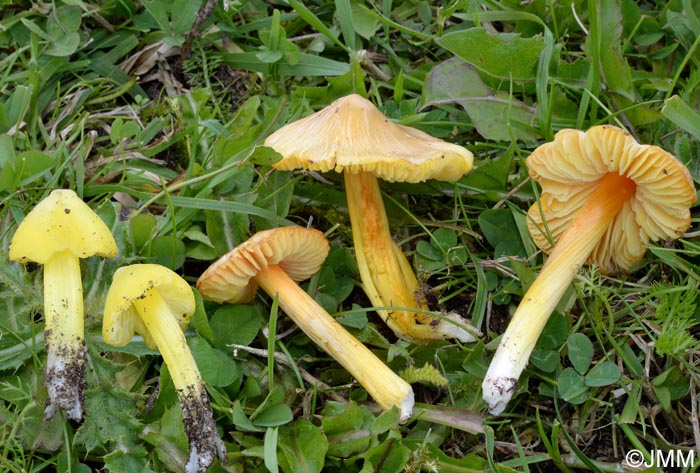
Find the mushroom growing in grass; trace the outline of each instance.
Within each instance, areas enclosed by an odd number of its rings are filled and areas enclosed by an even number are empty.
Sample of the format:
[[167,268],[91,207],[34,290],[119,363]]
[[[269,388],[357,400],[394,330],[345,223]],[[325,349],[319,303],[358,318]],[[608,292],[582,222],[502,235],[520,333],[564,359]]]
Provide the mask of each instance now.
[[283,227],[260,232],[219,259],[202,274],[197,283],[197,287],[203,298],[217,302],[242,303],[251,302],[259,285],[270,296],[278,296],[279,306],[313,342],[333,357],[363,386],[374,400],[384,409],[398,408],[400,421],[406,421],[411,415],[414,402],[414,394],[410,385],[396,374],[371,351],[346,330],[295,282],[307,279],[319,270],[329,251],[329,244],[321,231],[298,227]]
[[105,257],[116,257],[118,250],[111,232],[98,215],[71,190],[54,190],[31,210],[20,224],[12,239],[8,259],[23,262],[35,262],[43,265],[45,337],[47,352],[45,383],[48,393],[48,404],[45,411],[45,418],[51,418],[57,409],[65,410],[68,418],[79,421],[82,417],[82,403],[85,384],[84,375],[85,365],[84,310],[82,280],[79,259],[97,255]]
[[378,181],[379,178],[392,182],[418,183],[431,179],[454,182],[471,169],[473,157],[465,148],[433,137],[419,130],[391,122],[371,102],[358,95],[354,94],[338,99],[318,112],[280,128],[266,139],[264,144],[273,148],[284,157],[273,166],[279,170],[304,169],[323,172],[332,171],[343,172],[356,258],[364,290],[380,316],[399,337],[418,342],[455,338],[463,342],[474,341],[478,332],[463,319],[455,314],[447,314],[439,318],[426,313],[428,308],[410,264],[398,245],[393,241]]
[[106,343],[113,346],[125,346],[133,337],[135,332],[141,335],[148,348],[159,350],[171,376],[182,409],[185,431],[189,440],[189,454],[185,469],[187,473],[205,471],[213,462],[215,457],[224,458],[225,447],[217,432],[205,386],[185,338],[184,333],[195,310],[195,297],[188,283],[170,269],[154,264],[136,264],[120,268],[116,271],[106,298],[102,334]]
[[542,185],[541,200],[529,209],[529,229],[536,244],[550,255],[538,276],[524,296],[504,334],[483,382],[483,396],[492,414],[499,415],[508,403],[538,338],[550,316],[572,281],[579,267],[585,263],[596,264],[604,274],[627,271],[642,258],[649,242],[677,238],[690,226],[689,208],[695,201],[695,189],[688,171],[675,157],[656,146],[640,145],[626,132],[614,126],[596,126],[585,132],[568,129],[558,132],[553,141],[537,148],[527,159],[530,176]]

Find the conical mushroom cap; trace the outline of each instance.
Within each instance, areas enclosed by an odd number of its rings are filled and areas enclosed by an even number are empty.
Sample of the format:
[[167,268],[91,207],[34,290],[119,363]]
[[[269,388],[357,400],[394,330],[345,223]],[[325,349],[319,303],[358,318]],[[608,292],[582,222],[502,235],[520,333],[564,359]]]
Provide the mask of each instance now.
[[9,259],[25,263],[31,261],[44,265],[54,253],[67,250],[80,259],[95,255],[106,257],[114,257],[119,252],[116,243],[109,229],[96,213],[71,190],[59,189],[53,191],[29,212],[19,226],[12,239],[9,254]]
[[382,179],[393,182],[420,182],[431,179],[453,182],[472,169],[473,154],[462,147],[433,137],[419,130],[391,122],[371,102],[356,94],[338,99],[318,112],[282,127],[266,139],[264,144],[273,148],[284,157],[273,166],[279,170],[304,169],[325,172],[332,170],[339,172],[370,172]]
[[328,255],[329,245],[323,233],[317,230],[298,227],[282,227],[257,233],[212,264],[200,277],[196,287],[205,299],[218,302],[241,303],[252,301],[258,286],[253,279],[257,273],[271,265],[279,265],[292,280],[299,281],[306,279],[318,271]]
[[[559,131],[553,141],[537,148],[526,160],[530,176],[542,186],[540,205],[534,204],[529,210],[528,226],[535,243],[547,253],[552,249],[547,230],[554,242],[568,229],[577,212],[603,176],[609,173],[617,173],[632,180],[636,185],[635,193],[615,218],[588,260],[588,264],[596,264],[605,274],[629,270],[635,262],[642,258],[648,242],[679,237],[690,225],[690,207],[696,200],[694,184],[686,167],[672,155],[656,146],[639,144],[625,130],[612,126],[596,126],[585,132],[569,129]],[[546,222],[546,230],[542,220],[543,215]]]
[[188,283],[176,273],[166,267],[155,264],[136,264],[119,268],[114,274],[112,284],[106,296],[103,323],[103,338],[107,344],[114,346],[124,346],[132,339],[135,333],[139,333],[148,347],[152,349],[157,348],[155,343],[134,307],[133,303],[144,296],[146,292],[152,289],[157,291],[166,303],[173,314],[177,316],[177,321],[183,331],[187,329],[190,318],[195,310],[195,299],[192,289]]

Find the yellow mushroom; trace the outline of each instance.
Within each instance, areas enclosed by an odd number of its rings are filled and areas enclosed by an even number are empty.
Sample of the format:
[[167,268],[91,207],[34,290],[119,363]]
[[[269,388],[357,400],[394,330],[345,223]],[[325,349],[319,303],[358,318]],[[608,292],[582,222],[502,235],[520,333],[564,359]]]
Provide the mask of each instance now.
[[270,296],[278,295],[279,305],[313,342],[337,360],[367,391],[374,400],[384,409],[398,408],[401,422],[406,421],[411,415],[414,402],[414,394],[410,385],[397,375],[366,347],[346,330],[294,281],[305,280],[319,270],[329,251],[329,245],[322,232],[298,227],[283,227],[259,232],[211,265],[198,279],[197,288],[205,299],[218,302],[241,303],[250,302],[259,286]]
[[474,341],[478,332],[456,313],[437,318],[424,313],[428,308],[409,262],[392,237],[377,178],[393,182],[417,183],[432,179],[454,182],[472,168],[473,155],[464,148],[438,139],[416,129],[393,123],[370,102],[359,95],[353,94],[339,99],[318,112],[280,128],[265,140],[265,144],[280,153],[284,157],[273,166],[280,170],[304,169],[323,172],[333,171],[343,172],[356,257],[364,290],[382,318],[397,335],[405,339],[420,342],[455,338],[464,342]]
[[78,420],[82,419],[82,405],[84,386],[85,352],[83,292],[79,259],[97,255],[105,257],[115,257],[118,251],[112,234],[104,223],[73,191],[60,189],[53,191],[30,211],[20,224],[12,239],[8,259],[24,263],[32,261],[43,265],[45,337],[47,356],[45,383],[48,392],[49,400],[45,413],[46,418],[51,418],[57,409],[65,410],[69,419]]
[[224,458],[225,447],[217,432],[205,386],[185,338],[184,333],[195,310],[195,301],[192,289],[185,280],[169,269],[155,264],[136,264],[120,268],[116,272],[106,298],[102,331],[105,342],[113,346],[125,346],[136,333],[140,334],[149,348],[159,350],[171,376],[182,408],[185,431],[189,440],[189,456],[185,468],[186,473],[205,471],[213,462],[215,457]]
[[688,171],[674,156],[655,146],[638,144],[628,133],[614,126],[596,126],[585,132],[568,129],[558,132],[553,141],[537,148],[527,159],[530,176],[542,185],[541,200],[529,209],[529,230],[536,244],[550,255],[539,275],[527,291],[507,328],[482,384],[484,398],[492,414],[499,415],[507,405],[538,338],[551,314],[581,266],[586,263],[597,265],[605,273],[627,271],[642,258],[650,241],[678,238],[690,225],[689,209],[696,197],[694,186]]

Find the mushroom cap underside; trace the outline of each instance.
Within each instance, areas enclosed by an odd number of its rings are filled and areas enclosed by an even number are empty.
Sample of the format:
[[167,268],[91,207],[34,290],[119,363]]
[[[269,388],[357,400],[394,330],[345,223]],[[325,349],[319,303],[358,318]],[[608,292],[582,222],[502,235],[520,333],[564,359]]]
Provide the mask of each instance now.
[[71,190],[58,189],[53,191],[27,214],[18,227],[12,239],[9,251],[9,259],[25,263],[31,261],[45,265],[55,252],[68,251],[80,259],[95,255],[106,257],[113,257],[117,255],[118,249],[113,236],[107,226],[94,211]]
[[[170,314],[174,315],[183,332],[187,329],[189,321],[195,310],[195,297],[192,289],[186,281],[173,271],[163,266],[156,264],[136,264],[119,268],[114,274],[113,281],[108,292],[105,303],[103,323],[103,339],[111,346],[124,346],[132,339],[135,333],[140,334],[149,348],[156,349],[155,343],[134,306],[134,302],[144,298],[146,293],[151,290],[155,290],[165,302],[170,310]],[[165,313],[157,316],[167,316]]]
[[587,262],[596,265],[606,274],[629,270],[635,262],[642,258],[648,242],[679,237],[691,225],[689,208],[696,200],[694,183],[686,167],[672,155],[656,146],[638,144],[630,134],[614,126],[604,125],[594,127],[585,132],[571,129],[559,130],[554,140],[537,148],[526,160],[530,176],[542,186],[540,201],[531,206],[528,213],[528,226],[534,241],[544,252],[550,252],[554,243],[569,228],[578,210],[607,173],[616,173],[633,181],[635,185],[634,195],[627,201],[608,228]]
[[200,277],[196,285],[203,298],[217,302],[244,303],[252,300],[258,287],[253,278],[262,270],[271,265],[279,265],[292,280],[299,281],[306,279],[318,271],[328,255],[329,245],[323,233],[317,230],[292,226],[260,231],[212,264]]
[[442,140],[416,129],[391,122],[368,100],[355,93],[337,100],[318,112],[284,126],[268,137],[264,144],[273,148],[284,157],[273,166],[279,170],[304,169],[323,172],[329,171],[358,173],[369,172],[386,181],[415,183],[432,179],[454,182],[472,169],[473,153],[462,147]]

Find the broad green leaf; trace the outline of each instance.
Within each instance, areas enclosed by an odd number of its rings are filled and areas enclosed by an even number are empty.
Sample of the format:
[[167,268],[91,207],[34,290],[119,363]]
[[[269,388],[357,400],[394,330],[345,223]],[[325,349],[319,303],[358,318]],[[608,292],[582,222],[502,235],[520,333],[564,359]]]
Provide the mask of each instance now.
[[46,51],[46,55],[63,57],[74,53],[77,49],[80,43],[80,36],[78,32],[81,22],[81,17],[82,13],[79,7],[65,5],[54,9],[48,17],[47,26],[47,34],[52,38]]
[[417,243],[416,247],[416,251],[419,255],[423,257],[431,260],[438,261],[442,264],[444,258],[442,253],[430,243],[424,240],[422,240]]
[[138,404],[146,400],[142,395],[124,391],[109,385],[105,384],[86,390],[84,404],[85,416],[82,424],[75,434],[75,443],[83,445],[88,452],[104,450],[111,451],[119,449],[127,451],[140,445],[139,433],[144,429],[137,417],[139,413]]
[[188,340],[188,344],[204,381],[216,387],[221,387],[228,386],[240,379],[241,373],[238,363],[222,351],[212,347],[202,338],[196,337]]
[[480,70],[496,78],[507,81],[535,81],[536,67],[544,45],[544,40],[542,36],[536,36],[529,38],[524,38],[516,33],[491,33],[480,27],[476,27],[448,33],[437,39],[437,43]]
[[[376,32],[379,27],[379,22],[377,18],[367,13],[365,9],[361,8],[361,4],[357,2],[351,2],[352,16],[352,26],[355,32],[362,37],[370,41],[372,37]],[[402,73],[400,69],[398,73]]]
[[478,218],[478,222],[482,232],[487,241],[494,247],[494,259],[504,255],[525,257],[525,251],[519,236],[518,230],[510,209],[491,209],[481,213]]
[[200,1],[179,0],[170,1],[162,0],[144,0],[143,5],[149,14],[153,17],[160,27],[169,36],[164,39],[171,44],[178,45],[183,43],[184,39],[183,34],[191,28],[196,19],[200,3]]
[[341,315],[335,318],[339,323],[347,327],[353,328],[360,329],[366,326],[368,322],[368,318],[366,312],[350,312]]
[[548,373],[553,373],[559,365],[560,361],[560,355],[558,351],[554,350],[534,350],[530,357],[530,362],[537,368]]
[[250,234],[250,220],[247,215],[240,213],[231,213],[209,211],[205,212],[207,236],[214,245],[219,256],[224,255],[240,243],[246,240]]
[[263,450],[265,466],[270,473],[277,473],[279,470],[279,466],[277,456],[277,449],[279,433],[278,428],[268,428],[265,433],[264,438],[264,446]]
[[[8,95],[4,101],[0,102],[0,133],[3,133],[3,139],[10,139],[10,135],[4,135],[14,127],[20,124],[25,118],[30,107],[32,97],[33,87],[26,85],[17,85],[13,91]],[[0,158],[0,164],[4,168],[7,163],[9,158],[15,154],[13,148],[11,154],[6,152]],[[7,148],[4,142],[2,148]]]
[[561,398],[566,401],[572,404],[580,404],[584,402],[588,399],[589,395],[588,389],[584,382],[584,378],[580,375],[572,368],[565,368],[558,377],[557,381],[558,391]]
[[608,89],[630,100],[635,100],[635,93],[630,69],[623,57],[620,44],[622,32],[622,11],[618,2],[596,2],[599,9],[596,23],[600,30],[594,29],[600,36],[593,40],[589,37],[586,47],[600,47],[599,51],[591,52],[590,56],[598,59],[602,74]]
[[30,184],[40,178],[55,165],[54,159],[50,156],[40,151],[35,150],[31,150],[20,153],[16,156],[13,161],[6,164],[0,172],[0,191],[12,191],[17,188]]
[[157,223],[156,219],[152,214],[142,213],[143,214],[136,215],[129,220],[129,229],[133,244],[136,249],[139,249],[149,243],[154,233]]
[[153,264],[159,264],[173,270],[177,269],[184,263],[186,250],[185,244],[179,239],[173,235],[159,236],[152,240],[150,251]]
[[[405,471],[406,466],[410,458],[411,452],[403,443],[399,441],[401,435],[396,431],[392,431],[386,440],[370,449],[368,452],[361,454],[365,461],[363,471],[379,471],[387,473],[399,473]],[[365,470],[368,466],[372,466],[370,470]]]
[[568,336],[569,328],[569,324],[566,317],[561,312],[555,311],[550,317],[536,344],[536,349],[546,349],[555,350],[559,349],[566,340]]
[[260,145],[255,147],[248,159],[253,163],[259,165],[271,165],[281,160],[282,159],[282,155],[270,147]]
[[592,362],[594,354],[594,347],[591,341],[584,334],[578,333],[574,333],[567,339],[568,357],[576,371],[580,374],[585,374]]
[[148,444],[152,445],[158,458],[163,464],[164,468],[170,471],[182,471],[187,459],[188,442],[185,431],[181,407],[179,403],[175,402],[172,406],[165,409],[158,421],[150,425],[144,430],[145,434],[143,438]]
[[262,318],[259,312],[255,307],[248,305],[225,305],[217,310],[211,317],[210,324],[212,328],[214,337],[214,345],[221,350],[228,351],[233,350],[229,345],[235,344],[248,345],[254,340],[258,333],[262,324]]
[[685,131],[692,135],[696,140],[700,140],[700,114],[693,108],[683,101],[680,97],[676,95],[666,100],[661,111],[663,115]]
[[374,434],[382,434],[390,430],[398,427],[399,423],[399,409],[395,407],[389,410],[384,411],[378,416],[374,420],[371,427],[371,432]]
[[507,180],[510,172],[513,154],[510,150],[493,159],[486,159],[479,162],[473,170],[459,181],[458,186],[466,188],[473,191],[472,197],[479,200],[484,199],[492,201],[497,201],[503,198],[503,193],[505,192]]
[[672,400],[677,400],[687,396],[690,389],[690,381],[684,374],[678,366],[673,366],[662,373],[652,380],[653,386],[665,386],[669,391]]
[[[40,383],[43,378],[37,371],[18,370],[14,375],[1,377],[0,390],[0,399],[4,406],[0,414],[3,425],[21,425],[21,435],[17,438],[33,449],[44,449],[56,451],[62,447],[64,441],[65,423],[63,416],[55,415],[50,419],[43,418],[48,395],[45,389],[34,391],[32,400],[32,387]],[[17,410],[13,410],[10,406],[15,406]]]
[[333,412],[335,407],[341,407],[329,403],[324,410],[321,419],[322,424],[329,446],[328,455],[343,458],[347,458],[354,454],[361,452],[367,449],[373,436],[369,430],[374,421],[374,417],[365,406],[360,406],[356,404],[351,404],[347,406],[342,406],[343,410],[339,413]]
[[261,427],[273,427],[287,424],[293,420],[293,414],[289,406],[285,404],[276,404],[264,410],[254,418],[254,424]]
[[239,400],[236,400],[232,408],[232,420],[235,426],[240,430],[246,432],[260,432],[264,430],[255,425],[248,417],[244,412],[241,405]]
[[609,361],[602,361],[594,366],[585,377],[585,385],[592,387],[608,386],[618,381],[621,375],[620,371],[617,365]]
[[458,58],[453,58],[433,67],[426,80],[423,92],[423,105],[435,105],[457,103],[464,108],[479,133],[485,138],[497,141],[510,141],[514,138],[527,141],[537,139],[540,135],[536,130],[536,109],[532,108],[503,92],[495,92],[483,82],[474,67]]
[[480,135],[487,139],[498,141],[510,142],[514,139],[524,141],[534,141],[541,137],[536,125],[537,110],[512,97],[506,92],[495,92],[492,96],[484,97],[476,97],[470,100],[460,103],[468,113]]
[[[149,455],[145,448],[139,445],[129,449],[128,451],[120,450],[115,450],[103,457],[105,470],[110,472],[117,473],[121,472],[125,473],[129,472],[152,473],[153,471],[149,466]],[[89,467],[87,471],[92,471]]]
[[307,421],[300,419],[293,424],[279,428],[278,454],[279,465],[285,473],[311,473],[323,471],[325,455],[328,449],[328,442],[321,428],[315,426]]
[[52,41],[46,51],[46,54],[51,56],[62,57],[68,56],[74,53],[77,49],[80,43],[80,37],[78,33],[69,33],[56,38]]

